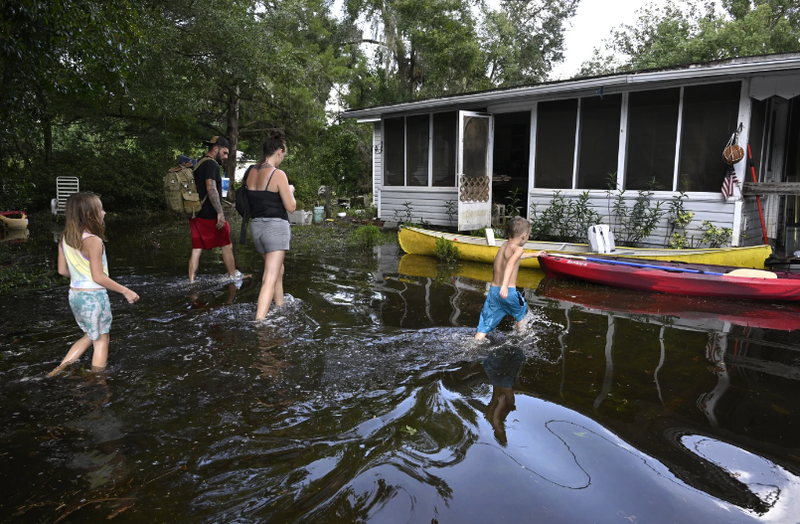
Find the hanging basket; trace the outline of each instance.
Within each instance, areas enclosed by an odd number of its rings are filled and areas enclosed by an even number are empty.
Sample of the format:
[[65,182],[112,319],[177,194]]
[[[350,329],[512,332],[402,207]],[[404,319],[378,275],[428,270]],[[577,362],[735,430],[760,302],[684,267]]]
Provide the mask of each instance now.
[[726,146],[723,152],[723,158],[726,163],[730,165],[736,164],[738,162],[744,157],[744,152],[743,148],[736,144]]

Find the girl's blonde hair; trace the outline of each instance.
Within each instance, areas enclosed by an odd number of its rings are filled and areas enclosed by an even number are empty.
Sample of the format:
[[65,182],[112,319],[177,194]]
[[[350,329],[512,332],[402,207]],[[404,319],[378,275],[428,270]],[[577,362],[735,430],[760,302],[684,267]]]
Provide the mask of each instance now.
[[76,249],[81,249],[83,233],[85,231],[97,236],[105,241],[104,230],[104,224],[102,216],[102,202],[96,194],[88,192],[79,192],[72,195],[66,200],[65,215],[66,220],[65,229],[61,237],[68,245]]

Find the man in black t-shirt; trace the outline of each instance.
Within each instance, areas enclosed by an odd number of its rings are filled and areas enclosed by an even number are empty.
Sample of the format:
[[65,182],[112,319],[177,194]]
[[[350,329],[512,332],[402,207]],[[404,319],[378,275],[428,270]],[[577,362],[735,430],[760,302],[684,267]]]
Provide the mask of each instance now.
[[189,279],[191,283],[195,279],[202,251],[219,247],[222,251],[222,259],[228,274],[232,279],[241,278],[241,273],[235,269],[235,262],[232,248],[229,225],[224,216],[221,202],[222,184],[222,178],[220,174],[220,164],[227,160],[229,152],[229,142],[224,137],[216,136],[209,141],[203,143],[209,148],[204,157],[199,160],[194,172],[195,181],[200,199],[205,199],[201,210],[195,218],[189,219],[192,238],[192,250],[189,262]]

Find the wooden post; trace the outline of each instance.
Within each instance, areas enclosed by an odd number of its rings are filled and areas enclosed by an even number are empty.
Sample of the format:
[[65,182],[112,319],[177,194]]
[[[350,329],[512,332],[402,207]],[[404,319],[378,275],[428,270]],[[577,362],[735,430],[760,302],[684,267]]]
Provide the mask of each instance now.
[[331,196],[331,190],[330,186],[326,186],[325,193],[325,218],[328,219],[332,217]]

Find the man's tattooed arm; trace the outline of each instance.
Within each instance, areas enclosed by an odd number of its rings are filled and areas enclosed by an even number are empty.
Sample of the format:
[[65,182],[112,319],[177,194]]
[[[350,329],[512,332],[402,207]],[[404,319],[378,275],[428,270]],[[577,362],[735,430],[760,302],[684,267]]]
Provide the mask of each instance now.
[[211,179],[207,179],[206,184],[207,196],[213,207],[216,210],[217,214],[223,213],[220,196],[217,190],[215,182]]

